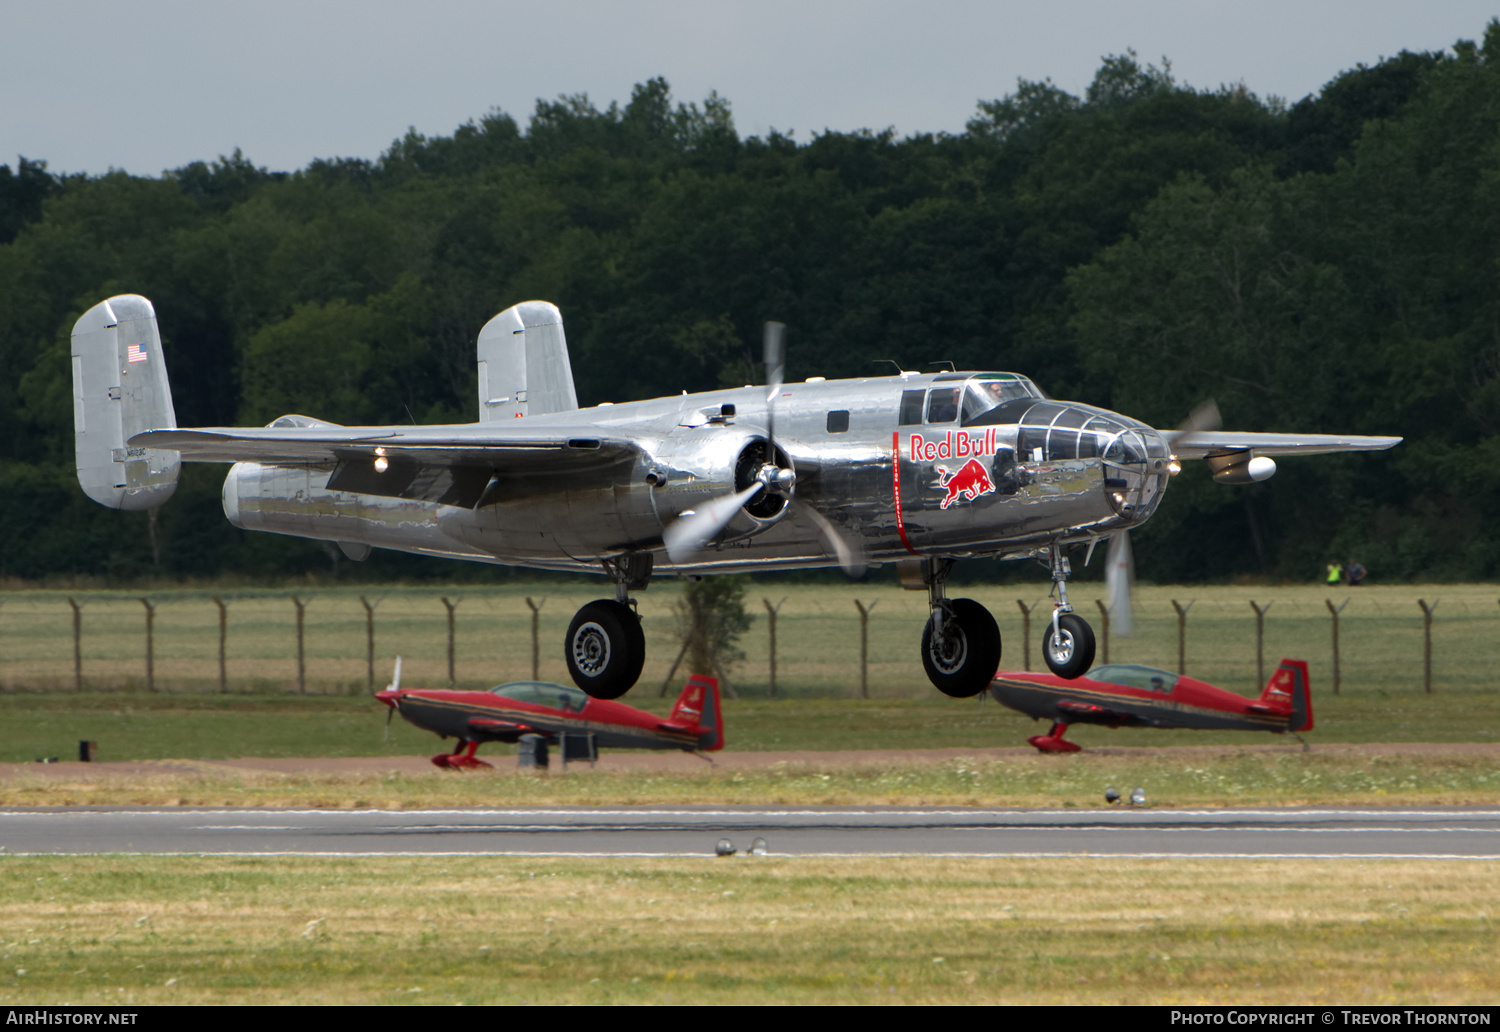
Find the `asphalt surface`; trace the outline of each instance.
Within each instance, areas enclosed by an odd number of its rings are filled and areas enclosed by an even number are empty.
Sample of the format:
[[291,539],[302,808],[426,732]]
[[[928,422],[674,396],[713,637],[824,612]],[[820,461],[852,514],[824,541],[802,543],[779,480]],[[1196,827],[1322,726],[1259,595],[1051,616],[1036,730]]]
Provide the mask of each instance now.
[[820,808],[593,808],[390,811],[99,808],[0,810],[0,850],[7,854],[172,854],[706,856],[725,838],[742,853],[761,837],[772,855],[1174,856],[1195,857],[1500,858],[1500,810],[1453,808],[1414,810],[1289,809],[1285,810],[996,810],[878,807]]

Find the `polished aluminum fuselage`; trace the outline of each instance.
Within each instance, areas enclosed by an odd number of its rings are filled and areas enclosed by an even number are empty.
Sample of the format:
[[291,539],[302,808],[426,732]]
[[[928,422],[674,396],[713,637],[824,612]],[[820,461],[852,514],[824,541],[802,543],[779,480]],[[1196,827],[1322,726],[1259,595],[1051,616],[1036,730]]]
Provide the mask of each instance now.
[[[600,560],[652,552],[656,571],[702,573],[826,566],[837,561],[817,523],[789,505],[764,517],[745,510],[692,561],[672,563],[663,550],[662,533],[679,515],[736,490],[736,460],[768,431],[767,387],[748,387],[524,417],[509,425],[596,452],[519,469],[497,464],[479,502],[471,507],[329,489],[333,465],[275,466],[241,462],[232,468],[224,486],[225,514],[239,527],[340,542],[351,555],[362,545],[457,558],[555,570],[600,569]],[[1073,418],[1109,417],[1151,444],[1151,454],[1121,465],[1076,446],[1033,445],[1016,422],[962,427],[958,421],[901,423],[902,396],[940,383],[962,387],[963,377],[908,374],[868,379],[795,383],[783,385],[775,405],[774,443],[796,475],[794,494],[824,515],[870,564],[920,557],[1029,557],[1056,543],[1089,541],[1145,521],[1159,502],[1167,477],[1167,449],[1157,433],[1132,420],[1085,406],[1062,405]],[[481,440],[493,423],[451,427],[453,434]]]

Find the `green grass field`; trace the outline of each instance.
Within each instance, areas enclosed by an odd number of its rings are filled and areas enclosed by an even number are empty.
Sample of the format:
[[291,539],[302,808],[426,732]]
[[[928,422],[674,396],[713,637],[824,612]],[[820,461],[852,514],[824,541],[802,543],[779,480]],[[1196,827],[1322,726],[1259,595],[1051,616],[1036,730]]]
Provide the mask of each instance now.
[[823,1003],[1232,1004],[1491,1004],[1500,990],[1494,917],[1500,910],[1493,863],[1466,861],[1301,861],[883,858],[569,859],[527,858],[250,858],[125,856],[0,858],[0,1005],[300,1004]]
[[[1433,626],[1433,688],[1436,693],[1490,693],[1500,690],[1500,586],[1479,584],[1355,588],[1329,592],[1321,587],[1143,587],[1136,593],[1136,635],[1111,639],[1108,658],[1176,669],[1178,644],[1174,599],[1187,607],[1187,672],[1236,691],[1257,692],[1254,602],[1266,607],[1264,656],[1271,668],[1282,655],[1306,659],[1312,664],[1313,691],[1321,698],[1332,694],[1331,619],[1324,602],[1348,603],[1341,616],[1341,691],[1352,696],[1421,694],[1423,687],[1423,623],[1418,598],[1437,604]],[[456,613],[456,679],[463,686],[480,687],[531,676],[530,612],[524,598],[545,599],[540,620],[540,677],[565,682],[561,639],[578,605],[609,593],[599,584],[562,581],[528,586],[306,590],[305,646],[307,691],[318,694],[363,693],[367,680],[365,612],[359,595],[376,602],[376,682],[384,685],[396,653],[406,656],[406,683],[436,685],[446,681],[446,610],[440,598],[460,599]],[[850,698],[859,696],[859,619],[854,600],[877,604],[869,619],[869,692],[872,697],[922,699],[931,695],[917,651],[926,610],[925,594],[882,584],[753,584],[745,600],[756,621],[741,641],[746,657],[733,676],[745,697],[765,697],[769,678],[767,619],[762,600],[784,601],[778,621],[778,691],[786,697]],[[72,614],[65,591],[6,592],[0,603],[0,691],[68,691],[74,684]],[[297,685],[295,611],[290,592],[228,592],[227,675],[232,692],[286,692]],[[170,693],[212,693],[218,686],[218,611],[208,591],[169,590],[144,593],[156,603],[154,661],[156,687]],[[133,592],[80,592],[84,687],[95,690],[141,690],[145,681],[145,611]],[[1041,622],[1048,611],[1043,584],[964,588],[994,612],[1005,640],[1004,668],[1040,667]],[[649,654],[636,696],[657,692],[677,651],[672,610],[681,586],[667,578],[639,595]],[[1099,628],[1096,583],[1079,583],[1071,595],[1081,611]],[[1035,606],[1028,650],[1018,600]]]
[[[299,1003],[1490,1003],[1497,992],[1494,863],[1465,861],[1230,861],[865,859],[544,860],[504,858],[0,857],[0,1004]],[[1334,742],[1494,742],[1500,726],[1500,685],[1493,673],[1500,633],[1500,589],[1449,585],[1343,592],[1341,693],[1333,695],[1329,619],[1322,588],[1142,588],[1135,637],[1110,642],[1110,659],[1176,668],[1177,622],[1170,600],[1188,605],[1187,671],[1245,694],[1256,692],[1253,602],[1267,604],[1265,659],[1308,658],[1317,717],[1313,751],[1183,753],[1151,750],[861,765],[815,760],[752,771],[708,767],[670,776],[574,767],[566,776],[522,777],[504,762],[493,774],[288,775],[173,762],[133,778],[58,778],[18,771],[0,782],[0,803],[390,807],[684,802],[1100,807],[1103,785],[1145,786],[1150,805],[1497,804],[1500,774],[1485,753],[1373,755],[1316,748]],[[98,740],[101,760],[431,754],[439,741],[396,720],[386,741],[383,710],[366,693],[364,614],[357,591],[317,590],[306,612],[308,695],[296,695],[294,611],[286,593],[248,592],[229,601],[229,693],[217,693],[217,609],[206,592],[156,592],[155,692],[144,691],[144,609],[128,594],[83,595],[85,692],[73,692],[71,612],[63,592],[19,591],[0,599],[0,762],[76,756],[78,739]],[[927,685],[916,653],[926,598],[885,587],[793,585],[748,595],[756,616],[725,712],[730,749],[819,751],[1020,745],[1036,724],[991,702],[945,700]],[[528,595],[544,596],[541,677],[565,682],[559,639],[576,606],[605,592],[565,584],[458,591],[457,682],[472,688],[531,676]],[[406,685],[446,682],[445,591],[392,589],[377,608],[377,688],[398,651],[406,656]],[[670,581],[640,596],[651,658],[629,702],[663,713],[671,701],[656,694],[673,656]],[[1071,736],[1085,746],[1273,744],[1271,736],[1077,728]],[[1008,668],[1025,665],[1016,597],[1044,601],[1034,588],[971,590],[1000,620]],[[781,600],[779,699],[768,699],[764,595]],[[857,599],[879,602],[870,619],[870,699],[859,699]],[[1423,693],[1421,599],[1435,601],[1433,695]],[[1073,598],[1098,622],[1087,584]]]

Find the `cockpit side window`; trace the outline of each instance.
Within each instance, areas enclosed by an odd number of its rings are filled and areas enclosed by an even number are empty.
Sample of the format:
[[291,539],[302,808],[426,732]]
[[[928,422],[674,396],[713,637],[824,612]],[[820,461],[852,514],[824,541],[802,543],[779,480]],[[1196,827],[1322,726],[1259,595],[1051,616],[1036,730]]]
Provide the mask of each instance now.
[[915,390],[906,390],[902,392],[899,419],[899,425],[905,426],[922,424],[923,418],[923,409],[926,393],[922,388]]
[[929,392],[927,404],[927,423],[947,423],[956,420],[960,411],[958,401],[960,388],[936,388]]

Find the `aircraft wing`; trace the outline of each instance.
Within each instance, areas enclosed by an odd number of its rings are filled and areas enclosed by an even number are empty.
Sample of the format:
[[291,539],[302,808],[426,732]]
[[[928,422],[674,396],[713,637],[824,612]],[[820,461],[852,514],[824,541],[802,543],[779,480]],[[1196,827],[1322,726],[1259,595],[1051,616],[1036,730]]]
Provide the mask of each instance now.
[[132,436],[128,443],[135,447],[176,451],[187,461],[332,467],[329,489],[420,500],[465,507],[476,506],[493,476],[545,474],[580,477],[634,464],[644,451],[631,439],[594,433],[590,427],[548,433],[520,427],[469,424],[449,426],[377,427],[302,426],[149,430]]
[[1211,454],[1248,451],[1264,456],[1313,455],[1347,451],[1367,451],[1386,450],[1403,441],[1401,437],[1227,432],[1198,430],[1184,435],[1172,443],[1173,452],[1181,458],[1202,458]]
[[1119,712],[1097,705],[1070,700],[1061,700],[1056,705],[1057,710],[1066,716],[1078,720],[1093,721],[1128,722],[1134,718],[1131,714]]
[[468,720],[467,725],[470,730],[477,732],[495,734],[520,733],[534,733],[534,729],[528,725],[499,719],[474,717]]

